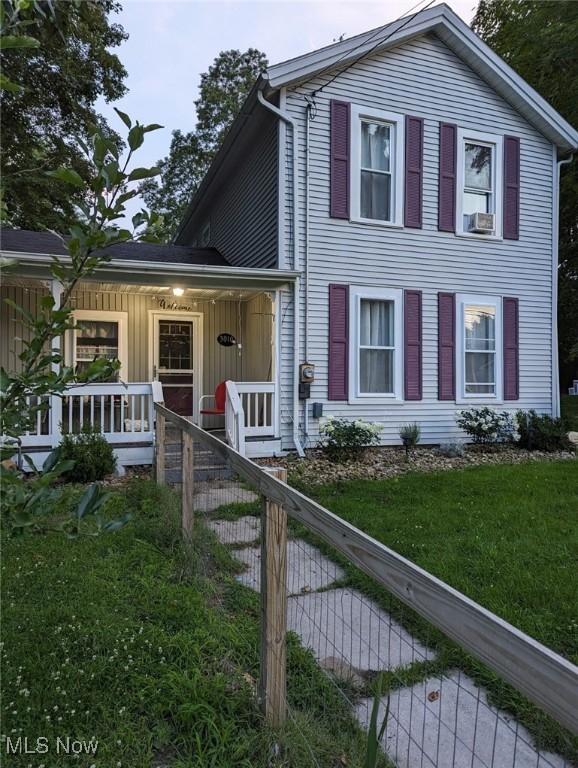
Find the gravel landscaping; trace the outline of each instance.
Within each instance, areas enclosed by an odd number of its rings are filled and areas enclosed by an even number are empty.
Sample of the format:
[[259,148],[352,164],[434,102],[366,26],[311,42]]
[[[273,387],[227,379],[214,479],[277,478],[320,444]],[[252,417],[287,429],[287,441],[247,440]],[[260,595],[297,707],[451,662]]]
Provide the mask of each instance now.
[[576,460],[576,452],[556,452],[550,453],[521,449],[514,446],[500,446],[486,447],[470,445],[465,447],[464,456],[450,457],[444,456],[436,447],[419,447],[407,458],[403,447],[380,447],[367,449],[361,453],[358,459],[342,463],[333,462],[319,449],[308,450],[303,460],[292,455],[285,457],[259,460],[260,464],[268,466],[282,466],[287,468],[292,482],[301,482],[307,485],[324,484],[331,482],[361,479],[374,479],[392,477],[412,472],[432,472],[484,465],[509,464],[566,460]]

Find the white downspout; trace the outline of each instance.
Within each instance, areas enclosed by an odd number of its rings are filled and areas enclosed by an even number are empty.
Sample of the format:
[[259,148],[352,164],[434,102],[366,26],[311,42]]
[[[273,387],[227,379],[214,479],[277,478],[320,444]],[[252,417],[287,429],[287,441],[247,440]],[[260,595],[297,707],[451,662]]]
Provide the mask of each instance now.
[[559,195],[561,166],[571,163],[573,159],[572,153],[568,158],[556,162],[556,148],[553,149],[556,166],[556,171],[553,181],[553,214],[552,237],[552,417],[560,417],[560,392],[559,369],[558,338],[558,279],[559,257]]
[[[293,157],[292,178],[293,200],[293,267],[294,271],[299,271],[298,194],[298,149],[296,121],[285,112],[269,102],[264,97],[261,89],[257,91],[257,98],[260,104],[286,123],[291,126],[292,131]],[[293,441],[299,456],[304,456],[304,452],[299,435],[299,401],[298,397],[299,385],[300,337],[300,312],[299,299],[300,295],[299,278],[294,283],[294,382],[293,405]]]
[[[305,132],[305,189],[304,196],[305,216],[303,258],[304,286],[303,285],[304,300],[304,350],[303,354],[304,362],[309,362],[308,345],[309,316],[308,307],[309,269],[309,191],[310,169],[309,151],[310,133],[311,103],[308,102],[305,109],[305,119],[306,123]],[[308,445],[309,425],[309,411],[308,402],[304,401],[304,432],[305,444]]]

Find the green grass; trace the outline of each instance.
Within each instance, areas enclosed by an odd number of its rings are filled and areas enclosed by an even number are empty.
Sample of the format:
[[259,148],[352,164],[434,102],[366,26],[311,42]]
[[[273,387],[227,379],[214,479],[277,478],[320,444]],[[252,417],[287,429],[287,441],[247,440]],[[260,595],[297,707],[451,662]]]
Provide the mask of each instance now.
[[172,768],[308,767],[313,749],[318,765],[333,768],[343,756],[348,766],[361,766],[365,740],[337,692],[320,671],[311,655],[291,636],[288,651],[289,678],[288,693],[294,715],[281,732],[272,732],[263,722],[254,689],[259,667],[259,597],[233,580],[237,566],[228,552],[203,525],[197,526],[192,547],[184,550],[178,533],[178,496],[143,479],[115,493],[109,511],[113,517],[130,508],[135,519],[118,533],[70,540],[59,534],[27,535],[3,541],[2,584],[2,682],[1,731],[12,739],[27,735],[31,745],[39,735],[47,737],[52,748],[46,756],[12,755],[9,762],[14,768],[43,762],[53,768],[72,765],[72,757],[53,751],[57,736],[97,740],[97,754],[74,759],[76,767],[150,768],[153,758],[169,763]]
[[[326,507],[574,662],[578,662],[578,624],[576,613],[578,594],[578,464],[573,461],[478,467],[457,471],[429,474],[414,473],[386,480],[351,481],[307,489]],[[410,669],[411,680],[422,679],[430,673],[459,666],[488,688],[495,703],[512,711],[531,731],[540,745],[565,753],[570,759],[578,759],[578,744],[528,702],[466,654],[359,571],[332,553],[345,568],[349,583],[372,596],[421,639],[438,650],[438,661]],[[393,688],[409,682],[396,674],[390,676],[389,683]],[[293,533],[312,539],[300,526],[292,525]]]
[[568,418],[572,430],[578,431],[578,395],[562,395],[561,400],[561,411],[562,415]]

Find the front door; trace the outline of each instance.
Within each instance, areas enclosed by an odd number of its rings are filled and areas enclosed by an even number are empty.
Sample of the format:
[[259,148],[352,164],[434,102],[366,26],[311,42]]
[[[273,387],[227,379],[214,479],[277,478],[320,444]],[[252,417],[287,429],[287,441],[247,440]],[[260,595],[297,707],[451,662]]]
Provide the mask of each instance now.
[[153,378],[162,382],[164,401],[167,408],[183,416],[192,417],[196,422],[198,399],[200,395],[199,388],[200,362],[201,355],[199,326],[201,318],[185,314],[171,315],[154,313]]

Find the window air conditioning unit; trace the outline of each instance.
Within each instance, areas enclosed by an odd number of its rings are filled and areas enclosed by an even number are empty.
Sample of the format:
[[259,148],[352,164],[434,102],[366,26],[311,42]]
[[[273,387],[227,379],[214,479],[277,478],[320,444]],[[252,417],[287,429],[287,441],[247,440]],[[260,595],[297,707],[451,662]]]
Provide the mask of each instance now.
[[470,232],[484,234],[493,234],[495,230],[495,214],[491,213],[476,212],[470,215],[468,230]]

